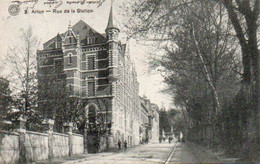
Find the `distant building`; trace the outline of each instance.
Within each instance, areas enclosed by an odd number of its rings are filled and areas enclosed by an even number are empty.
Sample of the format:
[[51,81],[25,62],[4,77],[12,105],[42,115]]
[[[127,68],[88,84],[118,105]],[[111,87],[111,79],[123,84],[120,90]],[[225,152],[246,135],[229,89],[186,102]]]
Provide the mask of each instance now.
[[140,97],[141,105],[141,114],[140,133],[140,140],[143,142],[158,142],[159,140],[159,109],[157,105],[156,104],[152,104],[149,99],[144,96],[145,97]]
[[151,142],[159,142],[159,107],[155,104],[151,104],[152,114],[152,135]]
[[149,140],[151,137],[150,131],[151,129],[151,125],[149,121],[150,113],[150,101],[148,99],[141,97],[140,98],[141,103],[141,107],[140,111],[141,109],[140,122],[140,139],[141,143],[145,143],[145,142],[149,141]]
[[[69,26],[67,31],[57,35],[43,44],[43,50],[38,50],[38,63],[39,103],[39,108],[48,112],[49,116],[55,117],[55,110],[56,106],[48,107],[48,104],[54,100],[50,98],[50,94],[54,94],[57,84],[61,89],[57,94],[68,91],[71,96],[80,97],[84,108],[80,110],[87,112],[88,129],[94,129],[102,123],[101,130],[109,128],[111,133],[107,133],[98,141],[96,136],[96,130],[88,130],[88,145],[91,151],[95,151],[96,143],[100,142],[101,149],[117,147],[118,139],[122,142],[126,140],[129,146],[139,144],[140,140],[139,135],[140,112],[139,85],[137,81],[137,76],[135,68],[133,64],[130,60],[128,49],[126,44],[121,44],[118,38],[120,31],[114,20],[112,6],[111,8],[108,23],[104,34],[100,34],[87,24],[81,20],[73,26]],[[51,76],[53,74],[56,76]]]

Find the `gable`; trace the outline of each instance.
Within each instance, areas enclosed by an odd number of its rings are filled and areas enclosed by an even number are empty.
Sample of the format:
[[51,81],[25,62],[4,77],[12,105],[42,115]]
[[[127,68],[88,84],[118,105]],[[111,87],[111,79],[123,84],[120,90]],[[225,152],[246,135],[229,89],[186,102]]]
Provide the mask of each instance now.
[[[96,31],[86,23],[84,21],[80,20],[80,21],[76,23],[76,24],[72,26],[72,30],[75,35],[79,35],[79,37],[81,45],[87,45],[87,41],[88,37],[95,37],[96,41],[96,44],[105,43],[106,43],[106,37],[103,35],[102,35]],[[46,50],[47,49],[54,49],[58,47],[55,47],[56,43],[54,43],[62,37],[64,38],[68,31],[65,32],[61,34],[59,34],[53,38],[43,44],[43,48]]]

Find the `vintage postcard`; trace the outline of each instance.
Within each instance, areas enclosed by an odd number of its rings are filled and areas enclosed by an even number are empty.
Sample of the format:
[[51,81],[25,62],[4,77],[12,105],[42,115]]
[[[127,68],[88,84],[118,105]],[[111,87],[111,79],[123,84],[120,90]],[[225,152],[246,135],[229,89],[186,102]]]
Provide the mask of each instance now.
[[260,162],[260,99],[259,24],[259,0],[217,0],[213,1],[197,0],[0,0],[0,163],[173,163],[239,163]]

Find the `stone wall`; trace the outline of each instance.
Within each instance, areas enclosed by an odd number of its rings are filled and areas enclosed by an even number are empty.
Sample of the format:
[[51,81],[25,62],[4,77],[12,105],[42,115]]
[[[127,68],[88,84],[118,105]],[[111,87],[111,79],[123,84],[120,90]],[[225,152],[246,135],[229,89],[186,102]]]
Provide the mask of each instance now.
[[72,133],[72,124],[70,124],[64,128],[67,129],[66,134],[53,132],[53,127],[54,121],[49,121],[44,124],[46,131],[43,133],[28,131],[25,128],[25,124],[26,120],[20,119],[14,123],[16,128],[11,132],[0,131],[0,135],[2,136],[2,140],[0,148],[0,164],[11,163],[29,163],[37,161],[50,159],[56,157],[71,156],[75,154],[82,154],[87,151],[85,150],[86,148],[84,144],[84,137],[81,135]]
[[72,137],[73,145],[72,143],[73,147],[72,145],[72,151],[74,155],[77,154],[83,154],[84,152],[84,145],[83,136],[78,134],[73,134]]
[[54,157],[70,156],[69,155],[69,136],[66,134],[57,133],[53,133],[53,153]]
[[106,150],[107,143],[106,142],[106,136],[101,136],[100,139],[100,151],[102,151]]
[[25,144],[24,142],[26,153],[26,159],[29,161],[35,161],[48,159],[49,152],[48,143],[48,134],[35,132],[30,131],[26,131],[25,138]]
[[0,162],[1,164],[8,163],[16,163],[19,159],[19,134],[14,132],[6,133],[8,132],[0,132],[1,133],[0,135],[3,135],[2,144],[0,148]]

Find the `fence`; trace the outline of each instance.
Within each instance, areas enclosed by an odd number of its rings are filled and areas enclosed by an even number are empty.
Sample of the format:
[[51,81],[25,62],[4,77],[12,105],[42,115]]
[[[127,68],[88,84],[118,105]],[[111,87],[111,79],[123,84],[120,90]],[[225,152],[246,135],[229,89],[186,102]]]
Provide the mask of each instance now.
[[16,121],[12,123],[15,125],[15,130],[11,132],[1,131],[2,139],[2,144],[0,147],[0,163],[24,163],[50,159],[50,160],[54,157],[72,156],[73,155],[86,153],[87,151],[84,142],[84,135],[76,134],[72,133],[72,124],[64,124],[65,130],[65,134],[53,132],[53,128],[54,122],[53,120],[49,120],[46,122],[44,124],[46,131],[43,133],[35,132],[26,130],[25,127],[26,119],[20,118]]

